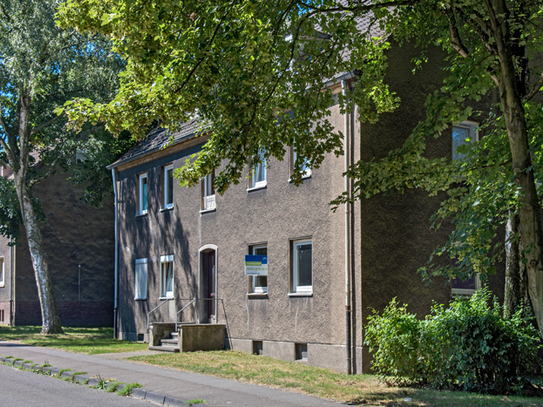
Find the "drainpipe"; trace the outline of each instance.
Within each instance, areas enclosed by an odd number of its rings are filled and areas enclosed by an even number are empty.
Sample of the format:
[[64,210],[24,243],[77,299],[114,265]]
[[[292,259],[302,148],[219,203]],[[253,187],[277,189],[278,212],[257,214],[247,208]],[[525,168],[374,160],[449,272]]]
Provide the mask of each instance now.
[[15,246],[10,246],[10,272],[9,293],[10,315],[10,326],[14,326],[14,310],[15,312],[14,305],[15,277],[16,253]]
[[115,252],[114,257],[114,320],[114,339],[118,339],[118,202],[117,179],[117,173],[115,168],[111,168],[113,184],[114,196],[114,235],[115,233],[114,242],[114,247]]
[[[345,204],[345,304],[346,326],[346,370],[349,375],[352,373],[351,324],[351,273],[350,250],[351,242],[350,219],[351,215],[350,210],[350,204],[347,200]],[[346,172],[349,167],[350,145],[349,117],[347,111],[345,111],[344,118],[344,171]],[[345,174],[344,179],[344,189],[348,200],[350,197],[349,178]],[[341,82],[343,96],[346,97],[346,82],[343,78]]]

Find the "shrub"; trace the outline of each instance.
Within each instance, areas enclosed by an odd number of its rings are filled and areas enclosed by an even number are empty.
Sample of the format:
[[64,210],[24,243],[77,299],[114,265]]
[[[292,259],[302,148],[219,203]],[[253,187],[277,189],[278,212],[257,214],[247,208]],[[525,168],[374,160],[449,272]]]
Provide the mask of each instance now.
[[406,305],[400,307],[394,298],[381,315],[375,312],[371,315],[366,329],[365,342],[374,354],[373,368],[384,380],[400,384],[429,383],[438,388],[454,388],[485,393],[502,393],[519,392],[527,382],[527,377],[539,365],[538,352],[541,336],[531,323],[532,318],[520,309],[509,319],[503,319],[503,309],[486,288],[477,292],[469,299],[455,299],[447,309],[442,305],[435,305],[430,315],[423,320],[417,320],[416,316],[407,312]]

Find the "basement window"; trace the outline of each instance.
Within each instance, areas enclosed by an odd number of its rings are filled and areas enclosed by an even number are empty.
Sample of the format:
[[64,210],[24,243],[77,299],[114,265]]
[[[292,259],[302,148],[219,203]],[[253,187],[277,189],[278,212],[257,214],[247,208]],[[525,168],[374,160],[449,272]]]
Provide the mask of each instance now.
[[296,343],[295,346],[295,350],[296,360],[305,361],[307,361],[307,343]]

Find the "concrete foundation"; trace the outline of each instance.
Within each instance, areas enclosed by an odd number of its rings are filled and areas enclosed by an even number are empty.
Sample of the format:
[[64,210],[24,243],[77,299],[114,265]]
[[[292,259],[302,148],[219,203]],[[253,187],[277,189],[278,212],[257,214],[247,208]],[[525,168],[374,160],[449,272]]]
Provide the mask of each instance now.
[[183,325],[179,330],[179,347],[181,352],[195,351],[200,350],[216,350],[225,349],[226,328],[226,324],[192,324],[190,325]]

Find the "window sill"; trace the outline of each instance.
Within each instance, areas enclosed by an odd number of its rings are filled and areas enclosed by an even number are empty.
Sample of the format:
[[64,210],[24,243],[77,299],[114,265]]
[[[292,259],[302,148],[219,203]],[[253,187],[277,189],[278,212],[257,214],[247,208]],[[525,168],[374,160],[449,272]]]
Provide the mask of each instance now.
[[247,297],[250,298],[268,298],[268,293],[266,292],[259,293],[257,292],[255,293],[247,293]]
[[202,209],[199,211],[201,215],[202,214],[205,213],[214,212],[216,211],[216,207],[208,209]]
[[5,287],[5,283],[3,282],[1,283],[0,284],[0,288],[4,288]]
[[136,214],[136,217],[146,217],[148,214],[148,212],[143,212],[145,213],[140,213]]
[[251,187],[247,189],[247,192],[251,192],[257,190],[266,189],[267,187],[267,183],[263,183],[262,185],[258,185],[254,187]]
[[176,298],[167,296],[165,297],[161,296],[160,298],[159,296],[159,300],[173,300]]
[[[310,174],[305,174],[307,175],[302,176],[302,180],[310,179],[312,176],[311,172]],[[293,182],[291,178],[288,179],[289,183],[292,183]]]
[[135,301],[145,301],[149,298],[145,297],[147,298],[134,298]]
[[287,295],[290,297],[311,297],[313,296],[313,292],[311,291],[307,291],[309,292],[292,292]]
[[173,205],[171,206],[165,207],[160,209],[160,212],[164,212],[173,210],[174,206]]

